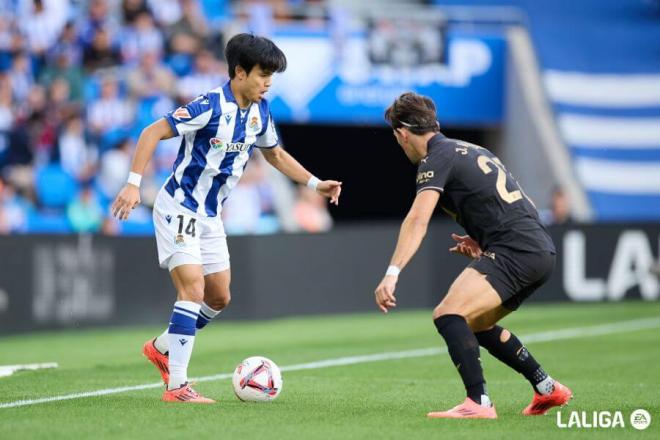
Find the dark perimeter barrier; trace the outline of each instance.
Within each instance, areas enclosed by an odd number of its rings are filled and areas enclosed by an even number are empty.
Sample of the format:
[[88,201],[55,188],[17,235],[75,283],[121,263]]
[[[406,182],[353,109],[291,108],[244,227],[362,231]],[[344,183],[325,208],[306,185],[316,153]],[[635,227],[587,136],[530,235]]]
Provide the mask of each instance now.
[[[167,272],[157,267],[155,239],[147,237],[81,236],[10,236],[0,238],[0,334],[63,328],[166,323],[176,296]],[[232,302],[222,319],[260,319],[294,315],[376,311],[372,293],[384,273],[398,236],[398,224],[343,226],[328,233],[315,235],[297,234],[229,237],[232,269]],[[581,225],[551,228],[551,233],[559,250],[556,270],[551,279],[528,301],[617,301],[634,298],[655,301],[660,297],[660,282],[651,269],[657,263],[660,225],[609,225]],[[469,262],[467,258],[448,253],[451,232],[461,232],[452,224],[441,222],[432,224],[420,250],[401,276],[397,290],[398,308],[430,308],[439,302],[456,276]]]

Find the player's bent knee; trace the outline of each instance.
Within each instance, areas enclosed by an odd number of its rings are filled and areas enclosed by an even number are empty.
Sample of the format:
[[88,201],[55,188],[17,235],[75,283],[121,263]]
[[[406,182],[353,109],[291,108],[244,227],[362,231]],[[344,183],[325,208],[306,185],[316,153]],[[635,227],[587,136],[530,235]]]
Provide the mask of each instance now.
[[228,290],[218,297],[211,300],[207,301],[208,306],[215,310],[222,310],[228,306],[231,300],[231,295]]
[[454,315],[465,316],[465,314],[460,310],[453,307],[449,307],[441,303],[440,305],[436,306],[433,312],[433,320],[435,320],[442,316],[447,315]]

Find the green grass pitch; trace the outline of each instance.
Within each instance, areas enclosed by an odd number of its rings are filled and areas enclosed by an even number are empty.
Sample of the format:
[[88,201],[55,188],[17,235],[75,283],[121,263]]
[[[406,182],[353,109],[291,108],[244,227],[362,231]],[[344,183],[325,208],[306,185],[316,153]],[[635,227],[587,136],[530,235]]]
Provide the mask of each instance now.
[[[0,409],[0,438],[5,439],[121,439],[218,438],[312,439],[533,438],[660,438],[660,320],[651,328],[528,343],[529,349],[551,375],[572,388],[576,397],[563,411],[623,411],[626,427],[613,429],[561,429],[556,426],[556,410],[543,417],[523,417],[519,413],[533,395],[527,382],[482,350],[482,361],[490,394],[497,408],[499,420],[427,420],[427,411],[447,409],[465,397],[460,379],[447,354],[284,372],[284,388],[278,400],[268,404],[242,403],[233,396],[230,379],[199,382],[197,390],[219,402],[206,406],[162,403],[159,388]],[[378,313],[298,318],[253,322],[217,321],[198,334],[189,374],[198,377],[230,372],[241,359],[253,355],[264,355],[283,366],[328,359],[445,346],[431,322],[430,311],[395,311],[385,316]],[[154,327],[135,327],[116,330],[82,330],[0,338],[0,365],[58,361],[59,369],[18,373],[0,380],[0,404],[11,402],[158,382],[158,372],[140,353],[142,343],[162,330]],[[505,319],[502,324],[521,337],[570,328],[583,328],[647,318],[660,318],[660,303],[633,302],[616,304],[528,305]],[[641,432],[631,428],[628,417],[632,409],[645,408],[654,418],[649,428]]]

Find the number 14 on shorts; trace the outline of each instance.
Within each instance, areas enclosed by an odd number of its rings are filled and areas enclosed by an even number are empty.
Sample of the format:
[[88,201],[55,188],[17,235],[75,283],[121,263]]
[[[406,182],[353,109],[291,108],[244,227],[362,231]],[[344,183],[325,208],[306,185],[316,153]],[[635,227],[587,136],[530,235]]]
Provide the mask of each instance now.
[[196,234],[196,230],[195,228],[196,222],[196,218],[189,217],[186,223],[186,216],[180,214],[177,215],[178,225],[178,229],[175,241],[175,244],[179,245],[183,245],[185,241],[184,238],[184,234],[194,238]]

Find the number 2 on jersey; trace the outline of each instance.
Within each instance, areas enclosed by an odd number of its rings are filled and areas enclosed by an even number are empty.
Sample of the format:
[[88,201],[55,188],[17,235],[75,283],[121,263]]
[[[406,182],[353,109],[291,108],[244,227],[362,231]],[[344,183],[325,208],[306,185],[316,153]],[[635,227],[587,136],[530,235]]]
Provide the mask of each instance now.
[[[195,227],[196,219],[192,218],[190,218],[188,224],[185,229],[185,234],[186,234],[192,237],[195,237]],[[177,215],[178,220],[179,218],[178,234],[182,234],[184,230],[184,219],[185,219],[184,215]]]
[[479,155],[477,161],[478,165],[483,172],[483,173],[487,175],[494,171],[491,165],[497,170],[496,188],[499,195],[504,201],[510,204],[522,199],[522,194],[520,190],[508,191],[506,187],[507,173],[504,167],[499,160],[493,160],[484,155]]

